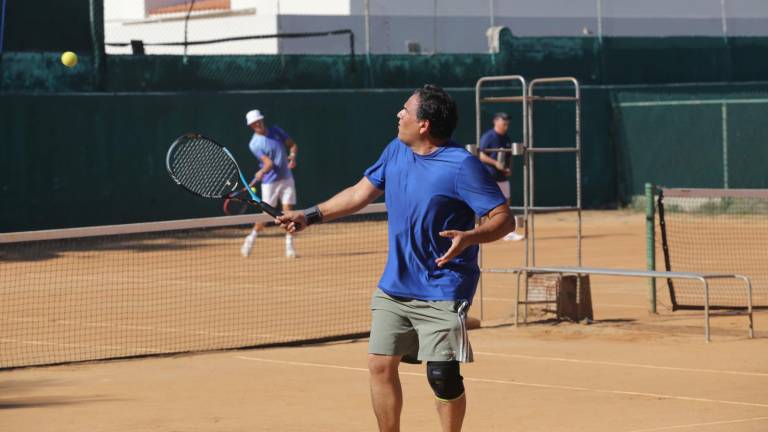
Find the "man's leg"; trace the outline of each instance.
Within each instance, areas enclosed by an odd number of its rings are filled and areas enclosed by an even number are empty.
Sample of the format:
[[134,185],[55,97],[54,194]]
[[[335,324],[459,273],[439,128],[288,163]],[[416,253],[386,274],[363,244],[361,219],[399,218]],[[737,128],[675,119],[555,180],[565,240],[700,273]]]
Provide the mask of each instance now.
[[[255,223],[252,230],[244,240],[243,244],[241,247],[241,255],[246,258],[249,256],[255,240],[260,232],[264,230],[265,224],[263,223]],[[261,183],[261,197],[264,202],[272,206],[277,205],[277,197],[275,193],[275,187],[271,184],[267,184]]]
[[[297,258],[297,254],[294,247],[293,240],[293,236],[290,232],[285,234],[286,258]],[[293,204],[283,204],[282,207],[284,212],[293,211]]]
[[431,361],[427,362],[427,378],[430,385],[435,394],[437,411],[441,422],[442,430],[446,432],[460,431],[463,421],[466,409],[466,404],[465,389],[463,383],[463,378],[460,372],[460,362],[453,360],[451,361]]
[[467,301],[415,301],[409,306],[419,312],[409,316],[419,336],[419,349],[418,358],[426,361],[426,377],[436,399],[436,407],[443,431],[460,431],[462,426],[466,411],[466,402],[465,389],[461,372],[461,364],[473,361],[472,351],[467,332],[466,322],[469,305]]
[[398,367],[402,356],[396,356],[373,354],[369,354],[368,363],[370,375],[371,395],[373,407],[380,431],[385,432],[400,432],[400,417],[403,403],[402,390],[399,378]]
[[456,400],[448,401],[436,400],[436,405],[443,432],[457,432],[461,431],[462,425],[466,410],[466,394],[464,394]]
[[[291,178],[287,179],[281,180],[280,200],[282,204],[283,211],[292,211],[296,201],[296,192],[294,180]],[[293,240],[293,235],[290,233],[286,233],[285,237],[286,251],[286,258],[297,258],[298,256],[294,247]]]
[[253,227],[251,232],[245,237],[243,244],[241,247],[241,255],[247,258],[250,254],[254,242],[258,235],[264,228],[264,224],[260,223],[255,223]]

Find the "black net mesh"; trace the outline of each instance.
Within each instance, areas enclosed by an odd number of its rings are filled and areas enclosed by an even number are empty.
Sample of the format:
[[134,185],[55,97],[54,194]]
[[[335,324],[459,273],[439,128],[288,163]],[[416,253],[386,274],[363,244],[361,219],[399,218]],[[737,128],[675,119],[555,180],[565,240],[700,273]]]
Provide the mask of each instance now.
[[[768,307],[768,190],[690,189],[661,189],[658,201],[660,221],[657,225],[666,231],[666,243],[661,230],[657,229],[657,243],[662,249],[659,255],[669,262],[667,270],[684,272],[741,274],[750,277],[753,285],[753,304],[758,307]],[[747,307],[747,296],[743,282],[736,280],[712,280],[710,284],[710,306],[715,309],[740,309]],[[699,281],[675,280],[668,284],[673,309],[703,309],[703,289]]]
[[176,229],[167,221],[160,232],[116,233],[112,227],[103,235],[17,242],[10,233],[0,237],[0,368],[288,343],[363,334],[369,330],[369,299],[386,260],[386,214],[381,206],[367,208],[368,213],[309,228],[292,239],[298,259],[286,258],[286,234],[278,228],[266,228],[255,240],[249,258],[241,257],[241,247],[252,226],[242,223],[255,217],[215,218],[228,222],[211,226]]

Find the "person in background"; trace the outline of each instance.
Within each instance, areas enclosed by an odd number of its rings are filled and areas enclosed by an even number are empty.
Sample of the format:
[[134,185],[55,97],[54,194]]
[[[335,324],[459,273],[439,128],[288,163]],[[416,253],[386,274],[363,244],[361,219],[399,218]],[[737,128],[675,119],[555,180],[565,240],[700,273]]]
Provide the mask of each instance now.
[[[511,204],[509,178],[511,175],[511,163],[508,167],[505,162],[509,160],[509,153],[501,153],[502,157],[499,159],[499,152],[489,152],[487,153],[483,150],[504,149],[511,149],[511,141],[508,135],[509,125],[509,118],[507,114],[503,112],[499,112],[494,115],[493,122],[493,127],[484,133],[480,139],[478,156],[485,167],[494,179],[507,200],[507,205]],[[519,241],[525,237],[512,231],[502,239],[508,241]]]
[[[296,144],[281,128],[275,127],[268,129],[265,124],[263,114],[258,110],[251,110],[246,115],[246,124],[254,132],[249,144],[249,149],[259,161],[259,169],[254,176],[254,182],[261,182],[261,199],[268,204],[276,208],[280,202],[284,211],[290,211],[296,203],[297,197],[296,190],[291,168],[296,166],[295,162],[298,149]],[[265,223],[256,223],[251,231],[245,239],[241,248],[241,253],[244,258],[249,256],[255,240],[264,227]],[[296,258],[297,254],[294,247],[292,233],[285,233],[286,258]],[[270,129],[272,129],[271,135],[276,138],[270,137]]]

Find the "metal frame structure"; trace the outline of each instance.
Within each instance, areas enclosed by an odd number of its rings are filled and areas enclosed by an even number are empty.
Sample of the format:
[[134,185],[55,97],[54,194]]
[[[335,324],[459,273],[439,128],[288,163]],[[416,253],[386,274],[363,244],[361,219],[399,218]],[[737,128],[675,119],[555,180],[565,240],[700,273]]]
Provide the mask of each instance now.
[[[740,279],[744,281],[747,292],[748,303],[746,312],[739,313],[748,315],[749,321],[748,333],[750,338],[754,338],[752,306],[752,285],[749,277],[737,274],[713,273],[703,273],[595,268],[582,268],[582,215],[581,162],[581,101],[579,81],[572,77],[540,78],[532,80],[526,87],[526,80],[517,74],[506,76],[484,77],[477,81],[475,90],[476,116],[476,145],[470,150],[477,154],[481,130],[481,108],[483,103],[523,103],[523,142],[522,149],[514,148],[500,151],[523,156],[523,208],[525,227],[525,243],[524,266],[519,268],[491,269],[482,269],[484,273],[513,273],[517,275],[515,303],[515,326],[519,324],[519,307],[524,305],[524,322],[527,322],[528,304],[555,303],[555,301],[528,301],[528,274],[555,274],[596,275],[634,277],[677,279],[690,279],[700,281],[703,286],[705,325],[705,341],[710,342],[710,328],[709,279]],[[576,255],[577,267],[536,267],[536,251],[535,214],[539,212],[550,212],[553,211],[577,211]],[[573,153],[575,157],[576,171],[576,206],[538,207],[535,201],[535,155],[542,153]],[[534,147],[533,107],[535,102],[573,102],[575,106],[575,142],[573,147]],[[518,81],[522,86],[521,96],[506,96],[482,97],[481,90],[486,82]],[[551,96],[538,94],[537,89],[551,84],[568,84],[573,86],[573,94],[565,96]],[[522,301],[520,293],[520,276],[525,273],[525,289]],[[480,320],[483,316],[482,282],[480,288]],[[580,298],[580,277],[577,277],[577,298]],[[479,261],[482,268],[482,253]]]
[[[476,138],[475,144],[467,146],[470,152],[477,155],[479,151],[480,138],[482,133],[482,104],[493,103],[519,102],[523,104],[522,115],[522,126],[523,146],[524,148],[528,140],[528,112],[527,83],[524,77],[517,75],[508,75],[504,76],[493,76],[483,77],[478,80],[475,87]],[[483,97],[481,95],[483,84],[490,83],[499,83],[501,82],[516,82],[520,84],[520,91],[519,96]],[[483,319],[484,306],[483,305],[483,289],[482,278],[480,278],[478,289],[480,296],[480,319]],[[479,264],[482,269],[483,261],[482,246],[479,252]],[[525,224],[526,250],[527,252],[527,223]],[[524,188],[527,188],[527,182],[524,182]],[[502,156],[503,151],[499,151],[499,156]],[[526,258],[525,265],[528,265],[526,252]],[[527,189],[525,189],[523,194],[527,194]],[[511,154],[512,149],[508,150]]]
[[[501,269],[497,268],[483,269],[485,273],[511,273],[517,275],[516,292],[515,325],[517,326],[519,321],[518,316],[520,291],[520,277],[523,273],[527,274],[555,274],[596,275],[613,276],[676,279],[688,279],[697,280],[702,283],[703,289],[705,320],[704,327],[705,341],[710,343],[710,322],[709,285],[708,280],[717,279],[741,279],[745,284],[747,295],[747,310],[743,312],[737,312],[731,313],[748,315],[748,332],[749,338],[754,338],[752,296],[752,285],[749,277],[737,274],[677,272],[643,271],[636,270],[618,269],[571,267],[526,267],[522,268]],[[527,308],[525,308],[524,322],[527,322]]]
[[[577,211],[576,259],[578,267],[582,265],[581,244],[582,225],[581,172],[581,150],[580,89],[578,81],[571,77],[559,77],[557,78],[542,78],[531,80],[528,89],[528,101],[533,102],[573,102],[575,106],[575,141],[573,147],[535,147],[534,142],[533,117],[533,103],[528,105],[528,129],[529,133],[526,150],[524,156],[528,166],[529,172],[524,174],[524,182],[529,184],[523,188],[528,191],[524,198],[528,200],[524,204],[526,224],[530,226],[530,248],[526,240],[526,267],[528,267],[528,257],[530,253],[530,267],[536,267],[536,259],[535,212],[543,210],[553,210],[546,207],[535,207],[535,184],[534,180],[535,170],[534,155],[542,153],[571,153],[575,154],[576,174],[576,206],[557,206],[558,211]],[[574,96],[536,96],[534,90],[540,85],[569,83],[574,85]],[[526,238],[528,238],[528,229],[526,229]],[[538,209],[531,212],[533,208]]]
[[[582,266],[581,244],[582,230],[581,167],[581,108],[580,87],[577,79],[570,77],[540,78],[534,79],[527,85],[525,78],[519,75],[481,77],[475,85],[476,143],[470,150],[477,155],[481,132],[481,109],[483,104],[498,103],[522,103],[522,128],[523,138],[522,149],[513,145],[511,149],[502,149],[499,153],[505,152],[523,156],[523,212],[525,241],[524,267],[536,267],[536,257],[535,213],[540,212],[563,211],[577,211],[576,244],[576,266]],[[534,155],[543,153],[571,153],[575,155],[576,173],[576,204],[572,206],[536,206],[535,200]],[[535,102],[573,102],[575,106],[575,141],[573,147],[534,147],[533,108]],[[518,82],[521,87],[520,95],[482,97],[483,83]],[[568,84],[573,86],[573,95],[561,96],[538,95],[536,91],[543,86],[553,84]],[[482,281],[479,287],[480,297],[480,317],[483,317]],[[525,300],[516,304],[528,304],[528,282],[526,278]],[[479,263],[482,268],[482,249]],[[577,290],[580,290],[580,282],[577,282]]]

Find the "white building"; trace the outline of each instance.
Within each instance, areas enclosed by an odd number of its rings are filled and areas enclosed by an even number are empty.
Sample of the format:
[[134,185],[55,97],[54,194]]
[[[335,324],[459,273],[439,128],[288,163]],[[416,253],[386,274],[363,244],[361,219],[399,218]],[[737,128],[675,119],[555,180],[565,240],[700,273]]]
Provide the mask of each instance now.
[[[768,1],[763,0],[390,0],[197,0],[187,25],[187,41],[194,41],[258,35],[350,29],[355,33],[356,52],[364,52],[368,44],[371,53],[408,53],[409,49],[427,53],[480,53],[489,50],[485,32],[492,25],[508,27],[517,36],[723,36],[768,36]],[[184,41],[185,23],[190,0],[104,0],[106,43],[128,42],[134,38],[147,44]],[[188,54],[268,54],[287,53],[345,54],[349,52],[349,39],[343,35],[315,38],[249,40],[188,47]],[[146,54],[181,54],[184,48],[146,46]],[[108,54],[131,53],[130,47],[107,46]],[[366,39],[366,14],[370,30]]]

